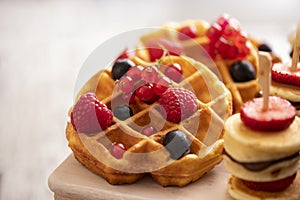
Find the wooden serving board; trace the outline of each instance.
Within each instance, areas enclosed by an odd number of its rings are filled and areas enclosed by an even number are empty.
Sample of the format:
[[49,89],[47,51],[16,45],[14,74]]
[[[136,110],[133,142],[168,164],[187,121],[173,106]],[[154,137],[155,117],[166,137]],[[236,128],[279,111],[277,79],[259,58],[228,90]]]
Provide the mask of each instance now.
[[114,199],[131,200],[135,199],[140,200],[158,199],[165,200],[169,199],[176,200],[209,199],[228,200],[232,200],[232,199],[227,192],[227,181],[229,173],[225,169],[222,163],[214,168],[214,169],[197,181],[184,187],[162,187],[149,176],[145,177],[141,180],[131,185],[111,185],[102,178],[88,170],[75,160],[74,156],[70,155],[50,176],[48,182],[50,188],[54,193],[54,200],[109,200]]

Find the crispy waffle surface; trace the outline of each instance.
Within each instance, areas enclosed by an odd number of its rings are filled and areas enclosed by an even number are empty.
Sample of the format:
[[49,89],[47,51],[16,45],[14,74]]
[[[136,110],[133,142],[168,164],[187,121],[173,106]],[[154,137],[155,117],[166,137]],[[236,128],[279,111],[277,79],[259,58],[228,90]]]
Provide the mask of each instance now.
[[[184,186],[199,179],[202,176],[214,168],[214,166],[222,161],[223,141],[223,130],[224,122],[232,113],[232,99],[231,94],[221,81],[209,69],[199,62],[189,58],[181,56],[167,56],[162,59],[160,64],[166,65],[177,62],[182,66],[184,79],[179,83],[173,83],[173,87],[182,87],[193,91],[198,100],[198,110],[191,116],[183,120],[179,123],[172,123],[165,120],[158,110],[159,103],[155,102],[151,104],[147,104],[140,101],[130,105],[133,111],[134,115],[125,121],[121,121],[114,117],[112,125],[105,130],[90,136],[83,133],[77,133],[69,121],[66,128],[66,134],[68,141],[76,159],[91,171],[103,177],[111,184],[126,184],[133,183],[145,176],[150,174],[160,185],[165,186],[175,185],[176,186]],[[98,72],[87,82],[78,94],[78,98],[83,94],[87,92],[95,92],[98,98],[110,108],[120,103],[120,92],[114,92],[115,81],[112,78],[111,71],[107,69]],[[162,146],[164,135],[171,130],[181,130],[191,141],[190,148],[190,152],[177,160],[171,159],[169,152]],[[116,142],[120,142],[124,144],[127,150],[121,159],[117,159],[111,155],[109,148]],[[141,128],[149,124],[154,126],[158,132],[148,137],[141,134]],[[146,62],[137,57],[133,57],[132,61],[137,65],[145,66],[149,65],[153,65],[153,63]]]
[[[146,60],[149,60],[149,55],[144,50],[147,45],[148,41],[154,38],[165,38],[169,39],[182,47],[183,51],[183,54],[190,57],[200,61],[209,67],[223,82],[232,94],[233,104],[233,112],[236,113],[240,112],[240,108],[245,102],[254,98],[256,94],[261,90],[257,82],[258,64],[258,57],[256,43],[254,44],[252,39],[248,38],[248,45],[250,48],[250,54],[244,59],[251,63],[254,67],[256,72],[256,76],[254,80],[243,82],[234,82],[230,74],[229,70],[232,64],[238,60],[225,60],[218,57],[218,56],[213,60],[209,58],[208,54],[203,52],[203,50],[201,46],[207,44],[210,40],[205,36],[206,32],[210,26],[210,24],[203,20],[188,20],[180,22],[172,22],[162,25],[160,29],[146,34],[141,37],[139,45],[141,51],[138,51],[139,56]],[[197,37],[192,39],[180,40],[178,38],[180,28],[185,26],[191,26],[197,29]]]

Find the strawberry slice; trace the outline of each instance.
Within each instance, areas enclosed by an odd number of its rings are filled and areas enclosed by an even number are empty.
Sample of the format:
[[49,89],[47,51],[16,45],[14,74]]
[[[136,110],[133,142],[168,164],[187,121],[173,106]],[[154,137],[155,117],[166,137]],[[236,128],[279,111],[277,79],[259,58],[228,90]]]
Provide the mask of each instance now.
[[291,67],[289,64],[285,63],[276,63],[272,68],[272,80],[273,80],[277,82],[293,85],[298,86],[300,86],[300,63],[298,63],[296,72],[291,72]]
[[245,125],[253,130],[264,131],[268,132],[275,131],[280,131],[288,128],[295,118],[296,114],[296,109],[292,106],[290,102],[282,98],[274,96],[269,96],[269,109],[265,111],[262,109],[263,105],[263,98],[256,98],[252,100],[245,103],[241,108],[241,119]]
[[244,180],[242,180],[243,184],[247,186],[249,188],[253,190],[259,191],[274,192],[279,192],[284,190],[292,184],[296,176],[296,173],[293,175],[279,180],[267,182],[256,182]]

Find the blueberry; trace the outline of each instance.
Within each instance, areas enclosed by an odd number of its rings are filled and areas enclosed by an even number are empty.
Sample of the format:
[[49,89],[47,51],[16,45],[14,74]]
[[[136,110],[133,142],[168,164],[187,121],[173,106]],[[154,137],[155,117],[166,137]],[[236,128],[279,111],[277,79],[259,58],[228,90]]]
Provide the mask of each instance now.
[[163,144],[167,150],[168,152],[169,150],[170,156],[171,158],[176,160],[180,158],[184,155],[189,152],[190,148],[190,141],[184,133],[178,130],[175,130],[168,132],[165,136],[163,140]]
[[242,61],[238,61],[232,64],[230,68],[230,73],[232,77],[235,82],[244,82],[252,80],[256,79],[255,78],[255,70],[252,64],[249,62],[245,60],[240,60]]
[[264,43],[263,43],[259,45],[258,48],[259,51],[268,52],[272,52],[272,50],[270,46]]
[[132,116],[133,114],[132,109],[127,105],[118,105],[118,107],[117,105],[113,111],[113,115],[119,119],[124,121],[125,120]]
[[127,59],[118,59],[114,64],[112,68],[112,76],[114,80],[120,79],[129,69],[130,68],[135,65],[131,60]]

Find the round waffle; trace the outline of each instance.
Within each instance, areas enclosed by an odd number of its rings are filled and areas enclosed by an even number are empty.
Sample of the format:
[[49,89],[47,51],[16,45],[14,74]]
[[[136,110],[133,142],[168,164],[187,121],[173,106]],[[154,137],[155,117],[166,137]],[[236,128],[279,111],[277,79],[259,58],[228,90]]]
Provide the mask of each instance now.
[[[247,101],[254,98],[260,89],[256,79],[257,79],[258,65],[257,47],[253,45],[249,38],[248,41],[248,46],[250,47],[250,51],[248,55],[245,59],[251,63],[254,67],[256,72],[256,76],[254,80],[243,82],[234,82],[230,74],[229,70],[232,64],[237,61],[236,59],[232,60],[222,59],[217,56],[213,61],[202,47],[203,45],[207,44],[209,40],[206,35],[205,35],[210,25],[207,21],[191,20],[187,20],[182,22],[172,22],[164,25],[158,30],[141,36],[138,46],[139,47],[137,52],[139,56],[146,60],[150,60],[150,54],[145,50],[149,41],[157,38],[166,38],[182,47],[182,55],[188,56],[204,63],[221,79],[232,94],[233,102],[233,112],[238,113],[242,104]],[[195,38],[182,40],[179,39],[179,35],[183,34],[178,32],[182,28],[187,26],[194,27],[196,30],[197,35]]]
[[[206,67],[201,63],[189,58],[181,56],[166,56],[160,60],[160,65],[167,65],[173,63],[179,63],[182,67],[184,79],[179,83],[173,83],[173,87],[181,88],[185,88],[193,92],[197,98],[199,109],[191,116],[178,123],[173,123],[165,120],[158,110],[159,102],[149,104],[139,101],[130,105],[133,111],[134,115],[125,121],[121,121],[114,116],[112,125],[105,130],[90,136],[84,133],[78,133],[69,121],[67,125],[66,134],[69,142],[69,146],[73,151],[76,159],[90,170],[106,179],[110,184],[119,184],[132,183],[138,180],[147,174],[151,174],[154,180],[163,186],[167,186],[171,185],[182,186],[197,180],[203,175],[209,171],[222,160],[223,140],[223,129],[224,121],[232,114],[231,94],[221,81]],[[115,105],[119,103],[120,92],[114,90],[115,82],[112,78],[111,69],[105,69],[98,72],[86,83],[79,93],[78,97],[88,92],[95,92],[96,96],[111,109]],[[190,148],[190,152],[177,160],[173,160],[170,156],[169,152],[163,147],[163,138],[167,132],[179,129],[191,140]],[[112,144],[117,142],[122,142],[127,149],[122,158],[118,159],[112,156],[109,150]],[[148,137],[140,133],[142,127],[149,124],[154,126],[158,132]],[[146,66],[155,64],[144,61],[136,56],[131,59],[137,65]]]

